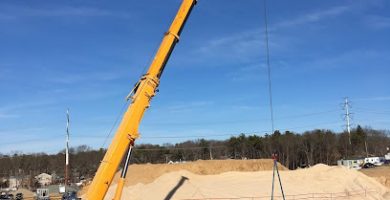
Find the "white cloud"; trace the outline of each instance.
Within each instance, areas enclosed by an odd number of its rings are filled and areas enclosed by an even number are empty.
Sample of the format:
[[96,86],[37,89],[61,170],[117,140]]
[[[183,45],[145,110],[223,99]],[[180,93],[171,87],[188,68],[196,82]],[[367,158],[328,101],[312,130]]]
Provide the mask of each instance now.
[[[230,63],[250,63],[255,60],[259,61],[264,58],[265,38],[263,28],[256,28],[233,33],[234,34],[220,36],[206,41],[192,53],[194,56],[187,56],[197,58],[196,62],[199,62],[199,56],[204,60],[218,60],[219,64]],[[270,24],[270,37],[269,44],[271,53],[280,52],[289,49],[289,45],[294,45],[296,39],[291,37],[278,35],[276,30],[293,26],[302,25],[328,19],[345,13],[353,8],[353,6],[337,6],[323,10],[316,11],[278,22],[274,24]]]
[[377,29],[383,29],[390,28],[390,17],[376,16],[367,16],[364,21],[366,25],[372,28]]
[[276,23],[275,25],[271,26],[271,30],[281,28],[295,26],[301,25],[309,23],[317,22],[321,20],[328,19],[331,17],[334,17],[345,13],[353,8],[352,6],[335,6],[337,7],[332,7],[324,10],[316,11],[303,15]]
[[207,57],[211,56],[215,58],[227,60],[243,61],[243,62],[251,60],[261,55],[261,52],[264,41],[263,35],[260,29],[255,29],[253,30],[248,30],[244,31],[234,34],[215,38],[205,42],[204,45],[197,49],[197,53],[202,55],[202,57]]

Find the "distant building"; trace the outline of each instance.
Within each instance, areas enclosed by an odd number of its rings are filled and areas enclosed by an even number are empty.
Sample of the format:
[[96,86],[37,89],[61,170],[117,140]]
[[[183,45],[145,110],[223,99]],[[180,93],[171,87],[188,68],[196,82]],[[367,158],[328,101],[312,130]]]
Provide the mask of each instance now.
[[47,188],[49,192],[49,194],[56,194],[68,192],[77,192],[79,188],[74,186],[67,186],[55,184],[56,185],[51,185],[44,188]]
[[368,157],[364,159],[365,164],[366,163],[369,163],[380,166],[381,165],[383,165],[385,161],[385,158],[383,157]]
[[56,184],[62,181],[61,177],[59,176],[54,172],[51,174],[52,178],[52,183],[55,184]]
[[11,177],[8,179],[9,189],[12,190],[17,190],[21,184],[21,180],[15,177]]
[[361,168],[364,163],[364,158],[350,158],[348,159],[342,159],[337,161],[337,165],[339,166],[343,166],[351,169],[361,169]]
[[33,176],[30,175],[26,175],[21,178],[21,182],[20,186],[24,188],[29,188],[33,182],[31,177]]
[[[38,188],[36,192],[36,194],[37,200],[48,200],[50,199],[49,194],[49,189],[47,188]],[[46,175],[48,175],[47,173]]]
[[42,173],[36,176],[35,177],[35,178],[40,185],[42,186],[46,186],[51,184],[52,182],[52,176],[46,173]]
[[387,153],[385,156],[385,160],[390,161],[390,153]]
[[8,187],[8,179],[4,178],[0,178],[0,188],[4,188]]

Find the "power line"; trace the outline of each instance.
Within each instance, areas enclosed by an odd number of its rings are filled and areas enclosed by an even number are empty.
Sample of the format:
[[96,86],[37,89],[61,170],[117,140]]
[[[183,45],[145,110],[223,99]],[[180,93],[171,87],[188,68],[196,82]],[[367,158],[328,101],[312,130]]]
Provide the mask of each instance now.
[[[250,131],[240,132],[238,131],[234,133],[221,134],[217,134],[197,135],[185,135],[181,136],[177,135],[159,136],[143,136],[141,135],[140,139],[172,139],[201,138],[219,137],[228,136],[236,136],[240,134],[244,134],[248,135],[253,134],[261,134],[270,133],[269,131],[265,130],[258,130],[254,131]],[[319,123],[309,125],[290,127],[288,128],[278,129],[276,130],[283,131],[291,131],[294,129],[306,128],[315,126],[326,125],[340,125],[340,121],[331,121],[333,122]]]
[[[140,137],[143,139],[166,139],[173,138],[171,139],[178,138],[197,138],[214,137],[221,137],[230,136],[234,136],[234,134],[218,134],[214,135],[197,135],[181,136],[152,136]],[[253,132],[253,134],[259,133],[257,132]]]
[[291,115],[279,117],[276,119],[283,119],[298,118],[308,117],[322,114],[330,113],[334,112],[339,111],[338,109],[335,109],[331,110],[317,112],[309,113],[298,115]]
[[[254,119],[246,120],[248,119],[230,120],[210,121],[205,121],[177,122],[156,122],[158,123],[151,122],[147,124],[152,125],[187,125],[191,126],[192,125],[194,126],[199,125],[218,124],[230,124],[235,123],[233,124],[244,123],[248,123],[257,122],[260,120],[267,121],[265,120],[270,120],[270,118],[263,118],[259,119]],[[279,117],[275,120],[286,119],[292,119],[309,117],[317,115],[327,114],[328,113],[339,112],[339,109],[334,109],[332,110],[328,110],[316,112],[292,115],[287,115]]]
[[390,112],[382,112],[368,111],[359,111],[358,109],[359,113],[373,114],[384,115],[390,115]]
[[215,149],[220,148],[225,148],[228,146],[224,146],[220,145],[221,146],[215,146],[209,147],[211,146],[203,147],[169,147],[153,148],[141,148],[138,146],[137,145],[134,149],[134,151],[151,151],[168,150],[179,150],[196,149],[200,149],[211,148]]
[[[206,138],[224,136],[238,137],[240,134],[251,135],[251,134],[256,135],[262,133],[267,133],[270,131],[253,131],[251,132],[247,132],[231,134],[224,134],[206,135],[202,135],[182,136],[165,136],[157,137],[159,136],[153,137],[147,137],[147,139],[162,139],[166,138],[170,139],[175,138],[187,138],[189,139],[191,137],[196,138],[194,137],[201,138]],[[299,128],[312,127],[318,125],[324,125],[325,123],[320,123],[316,124],[313,124],[309,126],[302,126],[292,127],[284,129],[279,129],[279,131],[286,131]],[[44,153],[49,154],[54,152],[58,153],[62,150],[53,150],[48,152],[44,152]],[[162,150],[158,148],[157,149],[153,148],[148,148],[146,149],[138,149],[141,150],[149,150],[151,151],[155,149],[156,150]],[[40,139],[36,139],[32,140],[26,140],[23,142],[30,141],[38,141],[36,140],[43,141]],[[174,148],[169,148],[172,149],[185,149],[187,148],[176,147]],[[213,146],[213,148],[221,148],[225,146],[223,146]],[[195,149],[204,148],[206,147],[193,147]],[[330,124],[334,125],[335,123],[326,123],[327,125],[331,125]],[[95,136],[93,136],[93,138],[98,138]],[[100,138],[104,137],[105,136],[101,136]],[[90,136],[86,136],[84,137],[88,137]],[[337,124],[341,124],[339,123],[337,123]]]
[[[178,135],[156,136],[144,136],[143,138],[142,134],[140,139],[175,139],[206,138],[215,137],[232,136],[236,136],[242,133],[247,135],[252,134],[261,134],[270,133],[269,130],[257,130],[253,131],[244,131],[242,132],[238,131],[234,133],[218,134],[195,135],[184,135],[182,136]],[[56,134],[58,135],[53,135],[37,138],[8,142],[0,142],[0,146],[1,145],[22,144],[25,143],[41,141],[41,142],[51,140],[60,136],[64,136],[64,134]],[[293,131],[293,129],[310,128],[317,126],[334,125],[338,125],[341,123],[339,122],[334,121],[332,122],[326,122],[318,123],[307,125],[290,127],[279,129],[277,130],[282,131]],[[97,136],[95,135],[74,135],[73,138],[104,138],[104,139],[108,136],[104,135]]]

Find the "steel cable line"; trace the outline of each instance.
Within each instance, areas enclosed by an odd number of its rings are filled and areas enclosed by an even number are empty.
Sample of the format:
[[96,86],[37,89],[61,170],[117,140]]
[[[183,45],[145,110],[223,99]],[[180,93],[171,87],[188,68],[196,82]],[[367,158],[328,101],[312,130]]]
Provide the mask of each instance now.
[[268,25],[268,18],[267,13],[266,0],[264,0],[264,14],[265,32],[265,41],[266,59],[268,80],[268,84],[269,102],[270,110],[271,124],[272,132],[274,132],[274,117],[273,104],[272,89],[271,70],[270,64],[269,47]]
[[[196,135],[185,135],[179,136],[181,135],[159,136],[148,136],[142,137],[139,139],[165,139],[163,138],[170,139],[182,139],[201,138],[206,139],[212,137],[234,136],[237,136],[241,134],[250,135],[270,133],[269,130],[258,130],[256,131],[243,131],[241,132],[239,131],[235,133],[218,134]],[[0,145],[21,144],[30,142],[43,141],[48,141],[60,137],[58,136],[63,136],[66,134],[57,134],[59,135],[55,135],[45,136],[45,138],[35,138],[17,141],[7,142],[0,142]],[[332,125],[343,124],[337,121],[333,121],[331,122],[326,122],[307,125],[301,126],[297,126],[279,129],[276,130],[283,131],[289,131],[294,132],[293,129],[308,128],[315,126],[328,125]],[[104,135],[97,136],[95,135],[76,135],[71,138],[104,138],[104,139],[108,136]]]
[[114,122],[110,130],[106,136],[104,140],[102,146],[101,144],[101,148],[104,148],[105,145],[112,133],[112,132],[117,125],[119,120],[122,115],[123,117],[123,114],[127,106],[129,101],[126,101],[123,105]]

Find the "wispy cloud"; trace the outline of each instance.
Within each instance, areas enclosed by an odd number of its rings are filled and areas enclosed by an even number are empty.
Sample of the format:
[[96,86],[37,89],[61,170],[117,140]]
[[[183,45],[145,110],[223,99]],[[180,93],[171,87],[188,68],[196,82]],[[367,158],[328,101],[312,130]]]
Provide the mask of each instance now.
[[390,28],[390,17],[379,16],[375,16],[371,15],[372,16],[367,16],[364,21],[367,26],[376,29],[383,29]]
[[239,81],[249,81],[261,79],[265,77],[265,73],[261,73],[265,70],[266,70],[266,65],[264,64],[250,64],[252,65],[247,65],[228,73],[226,75],[229,80],[241,82]]
[[167,110],[172,113],[186,112],[191,111],[195,109],[198,109],[202,107],[210,106],[214,103],[211,101],[194,101],[192,102],[185,102],[174,104],[176,105],[167,106]]
[[99,8],[89,7],[80,7],[64,6],[60,6],[41,8],[26,7],[24,6],[3,5],[1,10],[0,19],[16,19],[22,17],[110,17],[127,18],[131,18],[131,14],[119,11],[113,11]]
[[86,82],[105,81],[109,81],[116,80],[125,76],[125,74],[124,73],[116,72],[105,72],[101,71],[103,72],[82,73],[72,73],[62,74],[50,77],[57,77],[55,78],[49,78],[50,83],[51,82],[67,84],[77,84],[81,82]]
[[0,119],[6,119],[13,118],[17,118],[20,116],[15,114],[0,113]]
[[63,144],[61,140],[59,140],[57,136],[56,139],[45,137],[39,137],[39,138],[28,140],[21,140],[9,142],[6,142],[0,143],[0,152],[4,153],[5,154],[13,154],[17,152],[20,153],[33,153],[44,152],[49,153],[48,151],[52,151],[51,153],[55,153],[59,152],[62,148]]
[[[188,56],[183,56],[186,62],[192,62],[198,66],[219,66],[234,65],[238,64],[247,66],[265,60],[265,41],[263,29],[255,28],[257,29],[250,29],[228,35],[217,37],[204,42],[199,45],[194,46],[193,50]],[[277,34],[271,34],[269,44],[271,53],[275,54],[284,52],[297,42],[294,38]]]
[[[265,39],[264,36],[264,29],[260,28],[256,28],[235,33],[230,35],[226,35],[214,38],[202,43],[202,46],[197,48],[194,53],[196,58],[202,57],[203,60],[211,57],[220,61],[218,62],[232,62],[247,63],[257,59],[258,60],[264,57],[263,52]],[[349,6],[342,5],[344,6],[337,6],[322,10],[314,11],[308,14],[301,15],[271,24],[270,25],[270,48],[273,53],[287,49],[297,41],[293,38],[276,34],[278,29],[287,28],[293,26],[303,25],[329,19],[345,13],[353,9],[353,5]]]
[[1,107],[0,108],[0,112],[7,113],[7,112],[20,111],[24,110],[27,108],[38,108],[45,107],[54,103],[54,101],[48,100],[42,100],[44,101],[34,102],[25,102],[13,103],[8,105],[4,105]]
[[272,26],[271,25],[271,29],[275,29],[288,27],[301,25],[316,22],[343,14],[353,9],[353,5],[344,6],[343,4],[343,6],[339,6],[333,7],[323,10],[314,11],[310,13],[306,14],[293,18],[278,22]]
[[[32,138],[30,137],[37,137],[37,134],[42,131],[46,129],[42,127],[29,127],[27,128],[20,128],[6,129],[4,128],[0,129],[0,136],[3,137],[7,136],[7,139],[10,140],[18,140],[25,139],[27,140]],[[21,138],[20,135],[23,135],[24,137],[25,138]]]
[[355,101],[390,101],[390,96],[376,96],[375,97],[371,97],[357,98],[353,100]]
[[[302,63],[298,69],[305,70],[332,69],[343,67],[346,68],[354,67],[355,68],[362,68],[360,67],[369,68],[382,67],[386,66],[387,67],[386,63],[390,62],[390,52],[383,51],[379,51],[367,49],[355,49],[353,50],[347,51],[333,55],[324,56],[320,59],[316,58],[313,60],[309,60],[306,62]],[[357,58],[359,58],[359,62],[357,62]]]
[[8,14],[2,13],[0,13],[0,20],[9,20],[15,18],[13,16]]
[[[258,62],[258,63],[239,66],[233,71],[226,73],[226,76],[229,80],[238,82],[245,81],[266,80],[267,76],[267,66],[265,62],[261,63]],[[272,70],[285,70],[290,68],[289,65],[285,61],[281,60],[272,60],[271,62]],[[273,77],[277,76],[277,74],[274,74]]]
[[232,60],[233,59],[237,61],[244,61],[252,60],[255,56],[261,55],[259,52],[259,47],[263,46],[264,40],[262,36],[262,33],[260,29],[256,29],[252,30],[248,30],[231,35],[224,36],[217,38],[215,38],[205,42],[204,45],[197,49],[197,53],[204,55],[201,57],[206,57],[208,56],[219,57],[222,59]]

